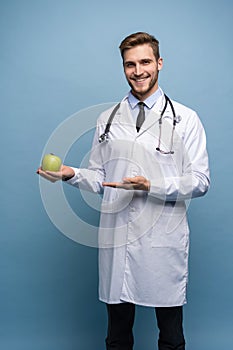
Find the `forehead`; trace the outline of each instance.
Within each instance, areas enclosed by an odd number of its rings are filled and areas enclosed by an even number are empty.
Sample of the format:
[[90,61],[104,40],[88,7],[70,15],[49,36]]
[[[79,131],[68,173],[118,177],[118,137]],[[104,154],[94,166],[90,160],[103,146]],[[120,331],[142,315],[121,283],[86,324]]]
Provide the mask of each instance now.
[[132,48],[128,49],[125,50],[124,55],[124,62],[131,61],[139,61],[143,59],[148,58],[154,60],[155,60],[155,58],[152,47],[148,44],[144,44],[142,45],[138,45]]

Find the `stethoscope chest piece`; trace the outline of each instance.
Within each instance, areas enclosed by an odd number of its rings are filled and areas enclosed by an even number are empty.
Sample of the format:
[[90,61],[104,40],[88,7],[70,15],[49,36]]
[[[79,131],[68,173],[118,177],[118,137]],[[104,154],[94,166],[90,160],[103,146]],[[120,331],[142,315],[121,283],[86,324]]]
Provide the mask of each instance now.
[[108,142],[109,140],[109,138],[108,133],[104,133],[100,135],[99,138],[99,143]]

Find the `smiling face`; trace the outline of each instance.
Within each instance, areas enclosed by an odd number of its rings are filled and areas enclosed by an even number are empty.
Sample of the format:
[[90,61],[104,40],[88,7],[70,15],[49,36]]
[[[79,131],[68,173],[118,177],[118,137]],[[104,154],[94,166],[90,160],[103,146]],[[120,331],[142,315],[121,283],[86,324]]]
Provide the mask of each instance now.
[[152,47],[148,44],[142,44],[144,45],[139,45],[124,51],[124,60],[123,58],[124,71],[126,78],[131,88],[132,94],[141,101],[145,100],[148,97],[155,92],[158,88],[158,73],[162,68],[163,62],[162,58],[156,59],[153,52]]

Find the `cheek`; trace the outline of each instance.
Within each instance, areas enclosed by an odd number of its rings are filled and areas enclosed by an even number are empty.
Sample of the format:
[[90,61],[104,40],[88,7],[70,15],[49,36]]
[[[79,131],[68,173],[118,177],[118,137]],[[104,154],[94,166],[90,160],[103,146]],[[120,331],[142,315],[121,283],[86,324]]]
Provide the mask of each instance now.
[[155,71],[154,69],[152,73],[151,71],[151,76],[155,79],[157,79],[158,75],[158,71],[157,70]]
[[132,75],[132,72],[128,71],[123,72],[125,73],[125,76],[128,81]]

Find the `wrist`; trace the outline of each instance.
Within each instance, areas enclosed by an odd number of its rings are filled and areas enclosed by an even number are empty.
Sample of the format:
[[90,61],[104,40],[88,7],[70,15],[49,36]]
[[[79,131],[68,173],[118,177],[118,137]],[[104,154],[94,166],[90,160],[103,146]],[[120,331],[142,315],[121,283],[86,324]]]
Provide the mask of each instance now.
[[73,176],[65,176],[67,177],[62,177],[62,181],[66,182],[66,181],[70,180]]

